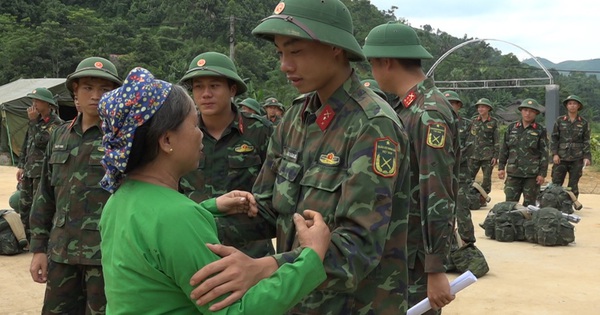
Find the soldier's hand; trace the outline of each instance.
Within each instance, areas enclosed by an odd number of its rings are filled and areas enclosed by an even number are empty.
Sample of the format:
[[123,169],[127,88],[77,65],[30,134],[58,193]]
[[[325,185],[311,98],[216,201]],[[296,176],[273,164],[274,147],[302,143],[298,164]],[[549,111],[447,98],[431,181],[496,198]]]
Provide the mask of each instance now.
[[293,220],[296,227],[296,235],[301,247],[307,247],[313,249],[319,256],[323,260],[328,248],[331,237],[331,233],[321,214],[312,210],[304,210],[303,216],[297,213],[293,215]]
[[445,274],[446,273],[427,273],[427,295],[429,299],[432,309],[437,310],[447,305],[454,300],[455,296],[451,294],[449,282]]
[[192,286],[200,285],[192,291],[190,295],[191,299],[196,301],[197,305],[205,305],[224,294],[232,293],[223,300],[210,306],[209,310],[213,312],[219,310],[232,304],[243,296],[247,290],[261,280],[270,276],[277,270],[278,266],[276,260],[270,256],[256,259],[253,259],[233,247],[218,245],[207,244],[207,247],[214,253],[224,258],[222,258],[205,266],[193,275],[189,281]]
[[499,170],[498,173],[498,178],[502,180],[505,178],[505,170]]
[[24,170],[20,168],[19,168],[16,173],[16,178],[18,182],[21,182],[23,178]]
[[559,155],[553,155],[553,163],[556,165],[560,164],[560,159]]
[[39,113],[35,107],[33,106],[31,106],[27,108],[27,112],[28,118],[30,121],[36,121],[38,117]]
[[536,178],[536,184],[538,185],[542,185],[544,183],[545,179],[545,178],[539,175]]
[[47,279],[48,259],[46,253],[34,253],[32,259],[30,267],[30,273],[33,280],[38,283],[46,283]]
[[591,163],[590,159],[584,159],[584,166],[588,166],[592,164]]
[[217,207],[221,213],[228,214],[247,213],[249,217],[255,217],[258,212],[256,201],[252,193],[247,192],[243,191],[234,190],[221,196],[216,199]]

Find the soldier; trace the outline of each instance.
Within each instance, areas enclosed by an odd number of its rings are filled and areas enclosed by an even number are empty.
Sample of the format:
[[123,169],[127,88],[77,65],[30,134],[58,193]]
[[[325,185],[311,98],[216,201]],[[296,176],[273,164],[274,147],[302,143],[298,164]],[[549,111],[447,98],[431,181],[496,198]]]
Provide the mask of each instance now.
[[[280,68],[300,93],[309,93],[303,103],[291,106],[271,138],[266,162],[253,188],[260,214],[246,225],[230,226],[221,220],[220,233],[227,239],[249,239],[277,237],[277,254],[260,266],[249,264],[238,255],[231,255],[204,268],[191,279],[194,284],[198,283],[216,271],[221,271],[197,288],[191,296],[205,303],[217,292],[235,292],[223,301],[238,299],[248,286],[235,284],[241,281],[252,283],[261,279],[257,275],[267,276],[279,265],[293,261],[301,251],[291,219],[293,215],[311,208],[321,213],[332,232],[330,245],[324,260],[327,277],[324,283],[290,310],[290,314],[404,314],[406,310],[406,225],[409,192],[408,173],[407,136],[397,116],[386,103],[361,84],[349,61],[365,60],[360,47],[353,35],[352,19],[348,10],[340,0],[287,0],[276,5],[273,15],[266,18],[253,30],[253,34],[274,42],[280,59]],[[246,226],[253,235],[238,230]],[[242,276],[227,277],[237,270]],[[220,285],[213,292],[211,283]]]
[[468,194],[472,184],[472,180],[469,173],[468,164],[469,158],[473,151],[473,146],[470,140],[470,134],[471,120],[461,117],[459,113],[464,104],[457,93],[453,91],[445,91],[444,95],[458,115],[458,134],[460,146],[460,154],[459,175],[458,179],[459,185],[459,189],[457,197],[456,216],[458,233],[464,243],[472,243],[476,242],[474,228],[469,207]]
[[57,128],[50,137],[44,159],[39,187],[35,195],[30,218],[31,230],[31,243],[30,250],[33,254],[30,270],[33,281],[47,284],[42,314],[104,314],[106,302],[100,250],[100,237],[98,226],[103,207],[110,195],[99,184],[105,172],[101,162],[103,156],[101,124],[98,112],[98,103],[103,93],[107,92],[121,85],[116,68],[109,60],[97,57],[90,57],[80,62],[75,71],[67,77],[66,87],[77,98],[81,112],[74,120]]
[[243,100],[239,103],[239,105],[240,111],[245,112],[250,114],[261,115],[262,112],[261,107],[257,100],[256,100],[252,98],[247,98]]
[[361,81],[361,84],[366,87],[371,89],[372,90],[380,97],[387,102],[387,96],[379,87],[379,85],[376,80],[370,79],[366,79]]
[[29,122],[18,164],[17,179],[20,184],[20,211],[21,219],[25,228],[27,240],[30,241],[30,235],[29,218],[34,194],[39,184],[43,159],[46,148],[50,135],[55,128],[63,123],[62,119],[57,114],[58,106],[51,92],[45,88],[36,88],[26,96],[32,100],[32,106],[27,109]]
[[[251,191],[254,182],[264,162],[270,135],[272,134],[272,127],[254,115],[239,111],[232,101],[233,97],[246,92],[247,87],[237,73],[237,69],[229,57],[217,52],[206,52],[195,57],[190,64],[189,69],[180,81],[190,88],[200,116],[199,123],[204,136],[202,140],[204,151],[197,170],[184,175],[180,182],[181,191],[191,199],[198,203],[214,197],[215,198],[233,190]],[[249,256],[256,258],[274,253],[272,242],[268,240],[261,240],[245,246],[233,244]]]
[[522,193],[524,198],[523,205],[534,205],[542,183],[547,174],[548,162],[547,139],[547,133],[545,127],[535,122],[536,116],[540,113],[542,108],[536,100],[530,98],[522,101],[518,108],[521,112],[522,117],[521,121],[511,123],[506,130],[500,152],[498,168],[498,175],[499,179],[506,179],[504,191],[506,197],[506,201],[514,201],[518,202]]
[[263,105],[263,107],[267,114],[264,116],[276,126],[278,125],[281,120],[282,117],[285,110],[284,106],[275,98],[271,97],[271,98],[266,99]]
[[444,96],[434,85],[433,79],[427,78],[422,69],[421,59],[432,59],[431,54],[421,45],[416,33],[411,27],[398,23],[390,22],[373,28],[367,36],[363,50],[371,65],[373,76],[383,91],[400,96],[400,101],[394,107],[409,134],[410,146],[411,201],[408,222],[409,308],[428,296],[433,309],[429,314],[449,303],[455,298],[450,292],[449,282],[445,274],[444,261],[449,254],[455,216],[455,206],[458,188],[459,154],[458,125],[457,116]]
[[575,95],[570,95],[563,101],[563,105],[567,110],[568,114],[558,118],[555,123],[551,137],[551,149],[553,157],[552,178],[552,182],[557,185],[563,185],[566,174],[569,173],[569,179],[568,186],[575,195],[579,196],[578,182],[582,174],[583,167],[591,164],[590,139],[590,127],[587,120],[581,117],[578,113],[583,107],[583,103],[579,97]]
[[[497,163],[499,148],[499,139],[498,120],[491,116],[490,112],[493,111],[494,107],[488,98],[482,98],[477,101],[476,106],[478,114],[472,121],[471,133],[473,136],[473,145],[475,149],[470,157],[469,166],[472,180],[475,180],[476,176],[480,168],[483,173],[483,179],[482,186],[486,193],[490,194],[491,188],[491,176],[493,168]],[[486,206],[487,204],[482,198],[481,206]]]

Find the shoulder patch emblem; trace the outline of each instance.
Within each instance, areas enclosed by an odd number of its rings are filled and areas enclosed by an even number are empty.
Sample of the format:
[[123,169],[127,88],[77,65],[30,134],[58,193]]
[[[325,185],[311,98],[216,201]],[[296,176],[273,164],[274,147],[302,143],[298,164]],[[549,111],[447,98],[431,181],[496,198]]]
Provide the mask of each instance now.
[[441,123],[433,123],[429,124],[426,137],[426,144],[431,147],[436,149],[443,148],[445,144],[446,136],[446,125]]
[[373,160],[372,165],[374,173],[380,176],[385,177],[393,177],[397,172],[398,144],[388,137],[376,139],[374,143]]
[[339,164],[340,164],[340,158],[333,153],[329,153],[327,154],[322,154],[319,159],[319,162],[322,164],[330,166],[335,166]]
[[236,146],[234,149],[235,152],[240,153],[246,153],[254,151],[254,147],[252,145],[242,144],[243,145]]

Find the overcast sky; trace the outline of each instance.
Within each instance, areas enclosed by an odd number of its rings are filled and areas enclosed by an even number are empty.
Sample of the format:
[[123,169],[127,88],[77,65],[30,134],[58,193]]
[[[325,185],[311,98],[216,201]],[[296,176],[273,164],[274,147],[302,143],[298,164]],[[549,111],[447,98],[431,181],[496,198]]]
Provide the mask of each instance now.
[[[555,63],[568,60],[583,60],[600,58],[600,1],[586,0],[434,0],[417,1],[398,0],[371,0],[372,4],[382,10],[396,6],[395,15],[408,21],[411,26],[420,28],[428,23],[434,30],[438,29],[461,39],[466,34],[468,38],[493,39],[507,41],[519,46],[535,56],[545,58]],[[513,53],[522,60],[530,55],[511,45],[493,41],[485,41],[505,53]]]

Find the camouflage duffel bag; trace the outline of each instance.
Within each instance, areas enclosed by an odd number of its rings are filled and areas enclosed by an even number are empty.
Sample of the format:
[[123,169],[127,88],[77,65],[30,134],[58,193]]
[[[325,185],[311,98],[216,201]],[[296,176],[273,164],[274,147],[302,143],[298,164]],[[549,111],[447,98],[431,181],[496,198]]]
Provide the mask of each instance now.
[[474,244],[470,243],[463,246],[450,254],[450,258],[453,264],[455,269],[461,273],[470,270],[478,279],[484,275],[489,271],[489,267],[485,258],[482,252],[474,245]]
[[557,209],[546,207],[534,212],[533,211],[532,220],[534,224],[535,232],[534,238],[536,243],[545,246],[567,245],[575,240],[574,227],[563,215],[561,211]]
[[488,213],[484,221],[480,226],[485,230],[485,235],[493,239],[503,242],[521,241],[525,240],[525,234],[524,225],[526,218],[523,212],[524,210],[520,208],[517,202],[500,202],[493,207]]

